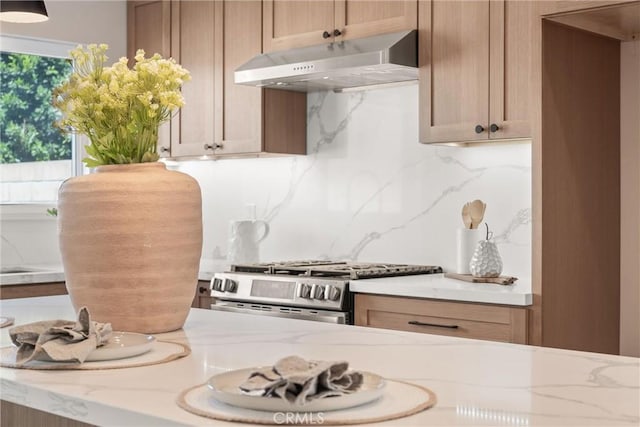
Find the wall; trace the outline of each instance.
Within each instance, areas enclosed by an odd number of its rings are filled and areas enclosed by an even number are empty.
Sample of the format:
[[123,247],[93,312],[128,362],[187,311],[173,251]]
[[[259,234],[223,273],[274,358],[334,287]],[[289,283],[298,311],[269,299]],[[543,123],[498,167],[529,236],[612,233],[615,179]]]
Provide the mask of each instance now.
[[[203,189],[205,240],[203,255],[205,265],[226,265],[226,258],[229,221],[246,216],[246,204],[256,204],[258,217],[267,220],[272,230],[261,246],[262,260],[334,258],[368,261],[437,264],[449,269],[455,268],[455,230],[462,225],[460,213],[463,204],[478,197],[488,203],[486,219],[495,235],[505,263],[504,273],[524,277],[530,275],[531,219],[531,157],[529,144],[503,145],[463,148],[421,145],[417,141],[417,85],[399,88],[348,94],[309,94],[308,156],[258,159],[184,162],[175,167],[197,177]],[[111,47],[111,58],[115,59],[126,52],[126,8],[124,2],[94,1],[89,2],[51,1],[47,3],[51,20],[47,23],[26,25],[2,24],[3,33],[77,42],[107,42]],[[15,248],[25,260],[33,252],[26,243],[33,239],[27,231],[17,239],[4,240],[8,228],[29,230],[32,225],[3,222],[3,257]],[[39,233],[47,238],[42,247],[57,248],[55,233]],[[49,221],[45,225],[54,227],[55,221]]]
[[621,294],[620,354],[624,355],[640,357],[640,288],[640,226],[638,220],[640,216],[640,133],[640,82],[640,41],[621,43],[621,234]]
[[126,56],[126,1],[45,1],[49,17],[48,21],[41,23],[28,24],[2,23],[0,29],[1,34],[8,34],[85,44],[92,43],[107,43],[110,47],[108,55],[115,62],[120,56]]
[[58,160],[31,162],[0,164],[0,203],[49,203],[56,200],[58,189],[63,180],[73,175],[73,160]]
[[530,275],[531,219],[531,144],[498,145],[466,148],[422,145],[417,142],[418,93],[417,85],[396,88],[347,94],[319,93],[308,94],[308,156],[191,162],[180,163],[177,168],[196,177],[202,187],[204,220],[204,258],[211,264],[225,264],[229,221],[246,216],[245,204],[255,204],[258,218],[269,222],[271,232],[261,245],[261,260],[285,260],[324,258],[382,262],[435,264],[450,269],[455,268],[455,236],[457,227],[462,227],[461,208],[465,202],[480,198],[487,203],[486,219],[499,245],[505,267],[503,273],[523,277]]
[[56,218],[48,215],[46,210],[55,206],[55,204],[41,205],[24,205],[0,205],[0,267],[31,266],[61,266],[61,260],[58,243]]
[[[121,56],[126,56],[126,1],[47,1],[46,5],[50,20],[44,23],[26,24],[1,23],[0,33],[14,35],[85,44],[92,43],[107,43],[110,47],[109,56],[114,62]],[[47,205],[33,206],[26,205],[1,206],[0,214],[0,236],[2,243],[0,250],[0,266],[8,266],[38,264],[60,264],[60,257],[58,247],[56,220],[46,215]]]

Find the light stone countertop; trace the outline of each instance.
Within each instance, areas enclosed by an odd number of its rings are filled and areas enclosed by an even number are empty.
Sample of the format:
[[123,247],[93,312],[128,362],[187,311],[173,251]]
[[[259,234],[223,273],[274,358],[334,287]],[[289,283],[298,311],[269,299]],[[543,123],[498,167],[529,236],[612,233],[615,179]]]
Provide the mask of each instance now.
[[[283,356],[295,354],[308,358],[325,360],[345,359],[353,368],[374,372],[388,378],[412,382],[428,387],[437,394],[438,404],[433,408],[410,417],[374,425],[420,426],[481,425],[522,426],[561,425],[600,426],[606,425],[637,426],[640,422],[640,359],[616,356],[351,326],[196,309],[192,309],[183,330],[157,336],[161,339],[174,340],[191,345],[192,355],[166,364],[129,369],[102,371],[64,371],[50,372],[0,368],[0,397],[5,400],[92,424],[110,426],[136,425],[240,425],[205,419],[184,411],[174,403],[181,390],[206,381],[213,375],[230,370],[271,364]],[[74,317],[68,296],[0,301],[3,316],[14,316],[17,324],[45,319]],[[2,345],[9,345],[8,327],[0,332]]]
[[360,293],[437,299],[472,302],[527,306],[532,304],[532,291],[530,278],[519,279],[512,285],[503,285],[488,283],[472,283],[444,277],[444,274],[435,274],[431,275],[422,275],[391,277],[351,281],[348,286],[352,292]]
[[0,273],[0,286],[19,285],[41,283],[64,282],[65,280],[64,271],[62,265],[50,265],[30,264],[26,266],[3,267],[3,270],[7,268],[18,270],[27,270],[16,273]]
[[[494,284],[470,283],[453,279],[445,278],[443,274],[404,276],[350,281],[349,286],[351,291],[358,293],[374,294],[460,301],[525,306],[532,304],[531,280],[527,278],[517,280],[515,284],[506,286]],[[37,283],[60,282],[64,281],[64,273],[61,265],[30,265],[25,268],[35,270],[31,272],[7,274],[0,274],[0,286]],[[228,266],[224,263],[217,264],[207,263],[201,263],[201,268],[197,279],[209,282],[216,272],[228,271]]]
[[[527,278],[518,279],[513,285],[502,285],[487,283],[473,283],[447,278],[442,274],[403,276],[394,277],[358,280],[349,281],[349,287],[352,292],[359,293],[434,299],[499,304],[521,306],[527,306],[532,304],[532,293],[531,280]],[[215,273],[200,271],[199,280],[210,280]]]

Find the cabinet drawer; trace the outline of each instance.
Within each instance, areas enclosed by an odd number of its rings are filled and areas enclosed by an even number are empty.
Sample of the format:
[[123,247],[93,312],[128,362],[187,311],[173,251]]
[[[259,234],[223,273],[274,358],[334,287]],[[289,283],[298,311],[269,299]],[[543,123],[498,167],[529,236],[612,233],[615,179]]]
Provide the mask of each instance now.
[[46,296],[63,295],[68,294],[65,282],[53,282],[51,283],[29,283],[13,285],[0,286],[0,300],[7,299],[38,297]]
[[355,299],[355,325],[424,333],[525,344],[527,343],[527,309],[523,308],[470,303],[464,303],[372,295],[356,294]]

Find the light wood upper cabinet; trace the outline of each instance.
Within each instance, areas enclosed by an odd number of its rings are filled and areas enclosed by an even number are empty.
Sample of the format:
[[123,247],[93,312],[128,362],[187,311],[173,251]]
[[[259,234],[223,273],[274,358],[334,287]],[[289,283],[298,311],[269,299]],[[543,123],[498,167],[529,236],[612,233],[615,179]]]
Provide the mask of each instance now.
[[401,0],[377,1],[349,0],[335,0],[335,28],[339,30],[341,35],[336,37],[336,41],[366,37],[379,34],[416,29],[417,25],[417,12],[418,4],[416,0],[411,1]]
[[489,139],[497,139],[531,137],[531,109],[533,68],[533,34],[536,21],[533,17],[533,10],[532,3],[528,1],[490,1],[490,45],[489,120],[489,126],[496,123],[499,127],[499,131],[493,132],[489,129]]
[[420,141],[424,143],[485,141],[491,139],[530,137],[529,116],[529,107],[531,76],[531,48],[533,19],[530,2],[500,1],[442,1],[420,0],[419,8]]
[[311,1],[265,0],[263,4],[264,33],[263,42],[265,52],[281,50],[324,43],[326,39],[322,37],[324,32],[332,33],[334,28],[334,2],[323,0]]
[[[143,49],[148,57],[158,52],[164,57],[170,56],[171,50],[170,28],[171,24],[171,3],[164,1],[129,1],[127,5],[127,56],[132,67],[137,49]],[[166,122],[159,129],[159,134],[157,150],[162,157],[170,156],[170,123]]]
[[362,0],[309,1],[304,0],[264,0],[263,5],[264,33],[264,52],[321,44],[333,41],[339,41],[417,28],[417,0],[366,1]]
[[[171,120],[170,131],[161,142],[160,152],[163,157],[180,158],[207,156],[257,156],[275,154],[306,154],[306,93],[276,91],[237,85],[233,82],[235,69],[262,51],[262,3],[258,1],[227,0],[223,1],[173,1],[169,2],[129,2],[129,38],[130,52],[142,46],[142,41],[147,41],[153,53],[158,45],[164,49],[160,53],[166,57],[170,56],[191,72],[192,79],[181,88],[186,104]],[[158,26],[159,15],[167,25]]]
[[171,5],[171,56],[191,73],[191,81],[184,84],[182,88],[185,104],[174,117],[171,124],[171,157],[196,156],[214,152],[210,149],[206,149],[205,145],[214,146],[216,142],[215,133],[216,113],[214,105],[214,82],[216,71],[214,49],[214,2],[202,1],[173,1]]
[[216,51],[218,55],[217,63],[219,72],[216,76],[216,111],[220,111],[216,128],[219,132],[217,140],[221,142],[221,147],[217,151],[220,155],[254,154],[306,154],[306,93],[267,89],[237,85],[233,82],[235,69],[262,51],[262,5],[260,1],[216,1],[216,20],[217,24]]
[[424,1],[420,3],[419,31],[420,97],[420,142],[436,142],[486,139],[486,133],[476,134],[475,129],[478,124],[485,127],[488,119],[489,71],[489,1]]

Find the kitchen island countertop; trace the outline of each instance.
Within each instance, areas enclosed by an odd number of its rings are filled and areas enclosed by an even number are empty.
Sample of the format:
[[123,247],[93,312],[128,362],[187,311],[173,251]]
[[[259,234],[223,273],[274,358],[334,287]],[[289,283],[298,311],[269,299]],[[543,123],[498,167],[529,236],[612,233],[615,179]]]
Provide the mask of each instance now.
[[[640,422],[639,407],[639,377],[640,359],[607,355],[395,331],[196,309],[192,309],[183,330],[157,335],[161,339],[178,341],[189,345],[193,351],[190,356],[165,364],[137,368],[102,371],[37,371],[0,368],[1,399],[92,424],[105,425],[239,425],[234,423],[221,423],[185,412],[174,403],[181,390],[206,381],[212,375],[230,370],[271,364],[283,356],[294,354],[313,359],[345,359],[354,368],[378,373],[384,377],[417,383],[433,390],[438,395],[438,404],[433,408],[410,417],[391,421],[385,425],[423,426],[428,425],[512,425],[525,426],[548,425],[636,425]],[[45,319],[74,317],[68,295],[1,301],[2,316],[14,316],[17,324]],[[10,345],[7,327],[1,331],[1,345]]]

